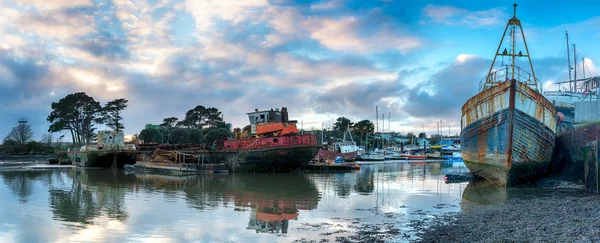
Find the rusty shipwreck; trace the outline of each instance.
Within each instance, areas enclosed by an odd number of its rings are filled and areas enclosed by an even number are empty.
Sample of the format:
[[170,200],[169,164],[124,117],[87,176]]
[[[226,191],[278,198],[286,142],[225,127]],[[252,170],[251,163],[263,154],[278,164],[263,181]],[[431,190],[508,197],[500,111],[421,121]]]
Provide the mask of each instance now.
[[[542,95],[541,84],[536,78],[520,20],[516,18],[516,3],[513,17],[509,19],[496,52],[487,76],[480,82],[480,92],[465,103],[462,108],[461,127],[461,143],[463,160],[471,172],[497,184],[508,185],[528,181],[546,173],[550,164],[555,142],[556,119],[557,115],[553,104]],[[509,58],[509,63],[498,67],[493,66],[498,56]],[[521,62],[530,67],[529,72],[517,66],[517,58],[526,58],[529,62]],[[506,37],[509,46],[502,50]],[[517,37],[523,41],[517,45]]]

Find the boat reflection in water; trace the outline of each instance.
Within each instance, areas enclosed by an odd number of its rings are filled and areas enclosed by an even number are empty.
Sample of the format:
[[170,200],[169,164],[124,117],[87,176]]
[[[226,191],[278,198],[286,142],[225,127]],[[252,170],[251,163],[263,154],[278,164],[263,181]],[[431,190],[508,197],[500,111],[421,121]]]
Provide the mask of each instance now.
[[236,207],[249,207],[251,210],[247,229],[253,230],[257,233],[286,234],[288,231],[289,220],[297,220],[299,216],[300,210],[311,210],[316,209],[320,198],[317,189],[312,182],[303,176],[277,175],[269,176],[269,180],[251,175],[241,174],[229,179],[230,183],[224,191],[224,198],[232,199]]
[[470,182],[464,190],[462,198],[463,202],[473,203],[480,205],[487,205],[506,201],[508,199],[508,195],[506,187],[498,185],[486,180],[480,180],[482,181]]
[[[288,175],[256,176],[249,174],[221,175],[179,176],[144,174],[114,174],[106,170],[85,170],[77,171],[65,171],[72,181],[72,185],[68,190],[56,189],[50,189],[50,199],[52,211],[55,219],[66,222],[75,223],[75,229],[90,224],[104,212],[110,217],[122,221],[127,220],[128,214],[125,205],[125,195],[133,191],[137,192],[170,194],[173,198],[182,191],[189,207],[203,211],[210,210],[215,210],[229,203],[234,204],[233,211],[249,211],[249,220],[247,229],[260,233],[287,234],[289,220],[297,220],[301,210],[311,210],[316,209],[320,197],[317,189],[311,180],[303,175]],[[55,173],[49,171],[35,173],[18,173],[17,175],[28,175],[36,178],[50,176]],[[9,178],[11,174],[5,174],[4,178]]]

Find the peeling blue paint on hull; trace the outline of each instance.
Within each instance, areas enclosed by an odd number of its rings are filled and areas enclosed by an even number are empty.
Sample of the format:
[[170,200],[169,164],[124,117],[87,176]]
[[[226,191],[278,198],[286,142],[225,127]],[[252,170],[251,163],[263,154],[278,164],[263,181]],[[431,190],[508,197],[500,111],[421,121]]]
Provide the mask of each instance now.
[[[549,168],[554,147],[555,132],[543,122],[554,124],[548,119],[553,119],[554,109],[548,109],[541,112],[535,113],[536,109],[548,107],[545,98],[534,97],[535,93],[522,87],[518,89],[513,88],[511,98],[517,97],[512,106],[505,104],[505,108],[472,122],[461,131],[461,143],[463,160],[471,172],[497,184],[509,185],[533,180],[545,174]],[[468,112],[479,104],[488,105],[489,99],[485,99],[472,107],[462,107]],[[503,94],[501,90],[493,95]],[[540,118],[534,117],[528,114],[534,114]],[[526,96],[521,93],[534,94]],[[528,106],[533,107],[527,110]]]

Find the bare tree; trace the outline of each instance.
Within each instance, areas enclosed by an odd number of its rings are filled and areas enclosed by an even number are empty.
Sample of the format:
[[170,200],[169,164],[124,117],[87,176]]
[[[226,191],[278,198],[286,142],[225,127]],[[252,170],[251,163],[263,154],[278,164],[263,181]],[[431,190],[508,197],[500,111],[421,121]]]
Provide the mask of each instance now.
[[65,135],[63,135],[56,137],[55,140],[56,147],[60,149],[61,147],[62,149],[62,145],[63,141]]
[[32,140],[33,136],[33,133],[30,125],[21,123],[23,124],[20,124],[15,127],[13,127],[11,131],[4,140],[13,140],[17,142],[21,147],[24,147],[28,142]]
[[46,146],[48,148],[52,148],[53,136],[53,134],[52,133],[42,134],[40,142]]

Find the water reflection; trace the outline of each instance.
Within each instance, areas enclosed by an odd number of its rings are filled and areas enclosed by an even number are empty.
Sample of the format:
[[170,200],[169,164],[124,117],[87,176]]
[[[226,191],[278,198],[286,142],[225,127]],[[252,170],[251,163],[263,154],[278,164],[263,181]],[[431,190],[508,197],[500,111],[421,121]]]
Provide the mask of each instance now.
[[47,172],[31,171],[6,171],[2,177],[3,181],[9,188],[15,197],[17,197],[21,203],[27,203],[33,191],[33,187],[32,183],[37,180],[43,180],[47,182],[52,173],[48,171]]
[[507,201],[508,197],[507,189],[503,186],[496,185],[488,181],[482,180],[483,181],[470,182],[466,187],[463,193],[463,201],[477,204],[481,205],[485,205]]
[[[257,175],[248,174],[226,175],[175,176],[144,174],[130,175],[122,175],[117,178],[111,178],[112,175],[101,171],[83,171],[82,176],[87,183],[97,184],[104,184],[108,181],[118,182],[121,187],[112,187],[113,191],[129,187],[151,191],[159,191],[163,194],[176,198],[178,192],[183,192],[188,206],[200,210],[212,210],[221,206],[226,202],[233,202],[237,211],[249,211],[249,219],[248,228],[257,232],[283,234],[287,233],[288,221],[297,219],[299,215],[299,210],[311,210],[316,208],[319,200],[319,194],[313,182],[303,175]],[[111,198],[115,199],[113,205],[117,206],[122,204],[117,196],[124,193],[115,193]],[[90,203],[80,202],[79,207],[89,208]],[[121,207],[116,207],[114,212],[122,212]],[[80,222],[88,222],[83,217]],[[78,213],[86,210],[74,210]],[[100,191],[108,191],[104,189]]]
[[[115,242],[152,240],[207,241],[283,241],[287,242],[303,238],[336,240],[336,234],[348,234],[357,230],[357,224],[379,224],[384,221],[393,222],[404,222],[433,213],[460,210],[459,206],[465,183],[447,184],[443,183],[443,174],[464,171],[464,167],[441,163],[404,163],[364,165],[359,172],[323,174],[245,174],[186,176],[174,176],[114,173],[109,170],[35,171],[1,172],[0,203],[8,209],[21,209],[0,212],[0,240],[9,235],[16,235],[15,241],[54,241],[64,239],[68,241],[110,241]],[[33,237],[29,235],[32,229],[26,226],[33,224],[55,225]],[[336,228],[318,227],[314,225],[337,225]]]

